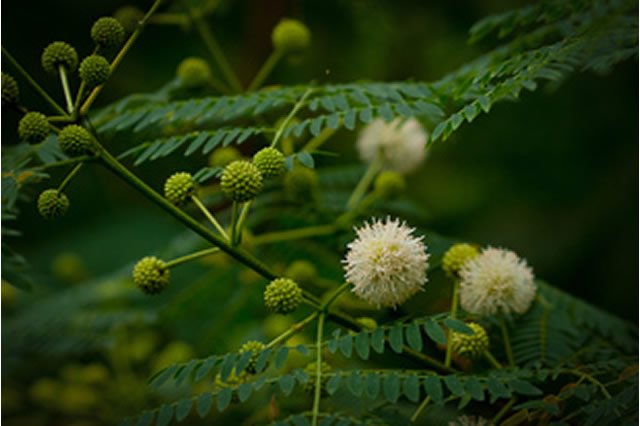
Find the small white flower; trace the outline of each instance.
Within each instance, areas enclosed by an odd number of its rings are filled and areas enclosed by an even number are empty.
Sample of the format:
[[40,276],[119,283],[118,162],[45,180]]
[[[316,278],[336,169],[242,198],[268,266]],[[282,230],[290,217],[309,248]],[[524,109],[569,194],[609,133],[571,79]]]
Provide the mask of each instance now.
[[461,280],[459,294],[462,308],[471,313],[486,315],[494,314],[500,311],[507,313],[513,312],[521,314],[528,310],[535,297],[536,287],[532,270],[527,264],[525,260],[519,258],[513,251],[489,247],[483,250],[480,255],[469,259],[464,263],[460,271]]
[[361,132],[357,141],[357,146],[362,160],[367,163],[373,163],[379,155],[383,156],[385,168],[405,174],[414,170],[424,161],[426,154],[425,147],[427,140],[427,134],[417,120],[409,119],[403,122],[400,117],[387,124],[382,118],[377,118],[367,125]]
[[466,416],[462,416],[457,419],[448,423],[448,426],[489,426],[489,421],[482,417]]
[[362,228],[356,230],[358,237],[347,246],[349,250],[345,260],[346,280],[354,285],[353,292],[378,308],[382,306],[393,307],[404,302],[423,288],[427,280],[426,272],[429,256],[426,252],[426,245],[422,242],[423,236],[417,237],[412,236],[413,228],[409,228],[404,222],[400,223],[399,219],[391,220],[388,216],[385,222],[378,219],[373,219],[370,225],[367,221]]

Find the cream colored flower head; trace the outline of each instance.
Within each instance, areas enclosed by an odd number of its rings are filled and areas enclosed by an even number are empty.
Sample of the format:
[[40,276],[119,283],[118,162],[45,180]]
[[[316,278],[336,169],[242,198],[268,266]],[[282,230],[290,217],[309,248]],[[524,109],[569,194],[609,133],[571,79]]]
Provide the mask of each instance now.
[[398,118],[387,124],[382,118],[377,118],[367,125],[361,132],[357,141],[357,146],[361,159],[368,164],[375,161],[378,155],[382,155],[385,168],[404,174],[411,172],[421,165],[425,158],[426,154],[425,148],[428,135],[417,120],[413,119],[405,120]]
[[537,288],[534,282],[534,276],[532,270],[527,264],[525,260],[519,258],[513,251],[489,247],[484,249],[478,256],[468,259],[463,265],[460,271],[461,280],[459,292],[461,307],[472,314],[488,315],[500,312],[521,314],[527,311],[535,298]]
[[414,228],[410,228],[398,219],[391,220],[388,216],[385,221],[378,219],[373,219],[371,224],[365,222],[364,226],[356,230],[357,238],[348,245],[348,252],[344,264],[346,280],[354,285],[353,292],[363,299],[377,307],[395,307],[404,302],[419,291],[423,290],[424,285],[427,281],[426,271],[428,267],[429,254],[426,253],[427,247],[422,241],[424,236],[416,237],[412,235]]

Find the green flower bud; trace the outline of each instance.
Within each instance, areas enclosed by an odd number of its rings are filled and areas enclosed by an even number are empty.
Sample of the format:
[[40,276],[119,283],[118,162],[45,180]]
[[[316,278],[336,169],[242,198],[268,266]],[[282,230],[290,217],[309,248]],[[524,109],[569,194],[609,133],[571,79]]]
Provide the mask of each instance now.
[[177,69],[177,75],[181,80],[184,87],[191,88],[205,86],[211,77],[211,71],[207,62],[199,57],[188,57],[180,63]]
[[264,343],[257,341],[249,341],[240,347],[239,353],[252,352],[252,355],[247,366],[244,371],[250,374],[256,374],[256,367],[257,361],[259,354],[267,347]]
[[19,88],[17,83],[15,79],[10,75],[6,73],[2,72],[1,75],[2,97],[2,104],[8,103],[9,104],[17,103],[19,96]]
[[278,150],[271,147],[267,147],[262,149],[254,155],[252,162],[258,169],[261,173],[264,179],[267,179],[280,176],[286,172],[285,165],[285,156]]
[[272,33],[272,41],[275,49],[277,50],[288,51],[306,48],[310,43],[310,39],[311,35],[309,30],[302,22],[292,19],[285,18],[280,21],[274,29]]
[[169,284],[170,274],[170,270],[165,267],[166,263],[163,261],[153,256],[149,256],[142,259],[134,265],[133,276],[134,281],[144,293],[152,295],[161,292]]
[[262,189],[263,184],[262,180],[262,176],[260,172],[254,165],[247,161],[234,161],[225,168],[221,180],[221,185],[224,193],[232,200],[238,202],[245,202],[254,199]]
[[372,318],[368,317],[359,317],[361,318],[357,318],[358,322],[363,325],[368,329],[374,329],[378,327],[378,325],[376,321]]
[[473,329],[474,334],[470,335],[460,333],[450,330],[452,341],[452,348],[454,352],[463,357],[468,358],[477,358],[486,352],[489,347],[489,338],[484,328],[476,323],[471,322],[466,324]]
[[272,281],[266,288],[264,294],[264,298],[265,306],[272,312],[285,314],[294,311],[302,301],[302,291],[296,282],[290,279],[284,278],[279,278]]
[[290,171],[285,175],[284,182],[285,191],[292,200],[305,200],[311,198],[315,192],[318,185],[318,179],[315,171],[307,167],[299,166]]
[[385,198],[392,198],[406,189],[406,183],[404,177],[399,173],[392,171],[382,171],[377,177],[374,184],[375,191]]
[[70,205],[68,197],[63,193],[55,189],[49,189],[42,192],[38,198],[37,205],[40,215],[46,219],[53,219],[65,215]]
[[114,17],[123,27],[126,32],[129,33],[133,32],[137,28],[139,20],[143,20],[144,14],[141,10],[134,6],[129,5],[125,5],[117,9],[114,13]]
[[123,42],[125,35],[125,31],[121,23],[116,19],[112,17],[101,17],[93,25],[90,32],[91,37],[96,44],[101,47],[107,47],[118,46]]
[[459,278],[459,272],[465,262],[479,254],[479,250],[475,247],[469,244],[463,243],[459,243],[452,246],[445,254],[442,261],[442,268],[450,278],[455,279]]
[[[303,370],[310,376],[303,386],[304,391],[310,394],[315,394],[315,389],[317,373],[317,362],[312,362],[307,365]],[[327,388],[328,382],[330,378],[329,374],[333,371],[331,367],[327,362],[323,361],[321,363],[321,395],[325,397],[329,395]]]
[[86,129],[78,125],[72,124],[64,127],[60,132],[58,136],[58,142],[61,150],[69,155],[74,156],[82,155],[90,153],[92,150],[92,141],[91,136]]
[[38,112],[28,112],[20,121],[18,127],[18,134],[20,139],[32,143],[39,143],[45,140],[50,131],[48,120],[45,115]]
[[99,55],[90,55],[81,62],[79,69],[80,78],[84,81],[88,88],[92,88],[105,83],[109,77],[110,73],[110,64],[105,58]]
[[303,260],[297,260],[290,265],[285,272],[285,276],[300,284],[304,286],[309,285],[313,283],[317,277],[317,270],[315,266],[311,263],[307,261]]
[[192,178],[192,175],[186,172],[178,172],[170,176],[166,181],[164,187],[164,196],[173,204],[178,205],[182,205],[188,202],[189,198],[196,193],[196,185]]
[[41,57],[41,63],[46,72],[54,74],[58,73],[59,66],[63,66],[68,71],[73,71],[76,69],[78,62],[78,55],[75,49],[67,43],[59,41],[57,41],[48,45],[44,50]]
[[219,167],[223,168],[232,162],[238,160],[242,158],[242,154],[234,147],[229,146],[227,147],[222,147],[217,149],[210,155],[209,159],[209,163],[211,167]]
[[[249,380],[249,375],[244,371],[237,375],[236,375],[235,366],[226,380],[227,381],[222,381],[220,373],[217,374],[215,379],[216,385],[216,389],[222,389],[227,388],[232,389],[236,388]],[[235,392],[232,396],[232,401],[236,402],[240,401],[238,396]]]

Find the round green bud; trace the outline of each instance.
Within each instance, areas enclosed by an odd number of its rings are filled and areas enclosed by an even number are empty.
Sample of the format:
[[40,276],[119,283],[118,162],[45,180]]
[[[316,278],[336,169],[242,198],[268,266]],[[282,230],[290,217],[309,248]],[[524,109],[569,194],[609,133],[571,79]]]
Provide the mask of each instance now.
[[284,182],[285,191],[292,200],[302,200],[309,199],[312,194],[316,191],[318,184],[318,180],[316,172],[308,167],[299,166],[290,171],[285,175]]
[[65,215],[70,205],[68,197],[63,193],[55,189],[49,189],[42,192],[38,198],[37,205],[40,215],[46,219],[53,219]]
[[49,134],[50,130],[48,121],[45,115],[38,112],[28,112],[20,121],[18,127],[18,134],[21,140],[33,143],[39,143],[45,140]]
[[112,17],[101,17],[93,25],[90,32],[92,40],[99,46],[106,47],[118,46],[123,42],[125,35],[125,31],[121,23],[116,19]]
[[285,173],[285,156],[278,150],[271,147],[266,147],[257,152],[254,156],[252,161],[261,173],[264,179],[267,179],[280,176]]
[[317,277],[317,270],[315,266],[311,263],[307,261],[303,260],[297,260],[290,264],[286,270],[284,274],[287,277],[300,284],[304,286],[309,285],[313,283]]
[[166,181],[164,187],[164,195],[173,205],[184,205],[196,191],[196,185],[192,178],[192,175],[186,172],[178,172],[170,176]]
[[368,329],[374,329],[378,327],[378,325],[376,321],[372,318],[368,317],[359,317],[361,318],[357,318],[358,322],[364,326]]
[[277,25],[272,32],[272,41],[275,49],[285,51],[296,50],[306,48],[310,43],[311,34],[309,30],[302,22],[292,19],[283,18]]
[[105,83],[109,77],[110,73],[110,64],[103,56],[97,55],[90,55],[81,62],[79,69],[80,78],[84,81],[88,88],[92,88]]
[[388,198],[392,198],[406,189],[406,183],[404,177],[399,173],[392,171],[382,171],[377,177],[374,183],[375,191],[379,193],[383,197]]
[[443,257],[442,264],[442,268],[450,278],[455,279],[459,278],[459,274],[460,270],[466,261],[478,255],[480,251],[475,247],[466,243],[458,243],[450,247]]
[[57,41],[48,45],[44,50],[41,57],[41,63],[46,72],[54,74],[58,73],[58,69],[61,65],[68,71],[73,71],[76,69],[78,62],[78,55],[75,49],[67,43],[59,41]]
[[137,27],[140,20],[142,20],[144,16],[144,12],[134,6],[129,5],[125,5],[117,9],[114,13],[114,17],[123,27],[126,32],[129,33],[133,32]]
[[92,144],[91,136],[87,130],[79,125],[72,124],[64,127],[58,135],[58,142],[62,151],[69,155],[74,156],[83,155],[91,152]]
[[166,263],[163,261],[153,256],[146,256],[135,264],[133,272],[133,277],[134,281],[137,285],[144,293],[152,295],[161,292],[169,284],[170,274],[170,270],[165,267]]
[[251,357],[244,371],[250,374],[256,374],[256,368],[257,360],[261,352],[266,349],[266,345],[259,341],[249,341],[240,347],[239,353],[252,352]]
[[264,298],[265,306],[272,312],[285,314],[294,311],[302,301],[302,290],[295,281],[285,278],[279,278],[272,281],[266,288],[264,294]]
[[[312,362],[307,365],[303,370],[309,375],[308,379],[303,386],[304,391],[310,394],[314,394],[317,374],[317,362]],[[331,367],[327,362],[323,361],[321,363],[321,395],[325,397],[329,395],[327,387],[330,378],[329,374],[333,371]]]
[[238,160],[242,158],[242,154],[235,148],[231,146],[217,148],[209,157],[209,163],[211,167],[219,167],[223,168],[232,162]]
[[466,324],[473,329],[474,333],[475,334],[469,335],[450,330],[452,341],[452,350],[459,355],[466,358],[477,358],[486,352],[489,347],[489,338],[484,328],[476,323],[471,322]]
[[9,104],[17,103],[19,96],[19,88],[17,83],[15,79],[10,75],[2,71],[1,75],[2,97],[2,104],[8,103]]
[[179,64],[176,74],[181,80],[184,87],[192,88],[205,86],[211,77],[211,70],[207,62],[201,58],[197,57],[188,57]]
[[221,185],[224,193],[232,200],[238,202],[245,202],[254,199],[262,189],[263,184],[262,180],[262,176],[260,172],[254,165],[247,161],[238,160],[233,162],[226,166],[221,178]]

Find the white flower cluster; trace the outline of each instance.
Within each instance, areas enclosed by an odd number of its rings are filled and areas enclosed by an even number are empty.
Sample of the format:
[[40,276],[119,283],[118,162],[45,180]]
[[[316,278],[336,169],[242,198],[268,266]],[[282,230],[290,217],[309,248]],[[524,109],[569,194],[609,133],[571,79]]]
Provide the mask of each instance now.
[[381,154],[384,161],[384,167],[399,173],[405,174],[414,170],[424,161],[426,154],[425,147],[427,140],[427,134],[418,121],[414,119],[409,119],[403,122],[399,117],[388,124],[382,118],[377,118],[367,125],[361,132],[357,141],[357,146],[362,160],[367,163],[373,163]]
[[526,261],[519,258],[513,251],[489,247],[483,250],[479,255],[469,259],[463,264],[459,274],[461,278],[459,291],[461,307],[472,314],[489,315],[500,312],[522,314],[528,310],[535,297],[537,288],[534,282],[534,276],[531,268],[527,265]]
[[427,280],[426,272],[429,256],[426,252],[427,247],[422,241],[423,237],[415,237],[411,235],[415,228],[409,228],[404,222],[400,223],[399,219],[391,220],[388,216],[386,222],[374,219],[371,224],[366,222],[362,228],[356,229],[357,238],[347,246],[349,250],[345,260],[346,280],[354,285],[353,292],[378,308],[382,306],[393,307],[404,302],[423,288]]

